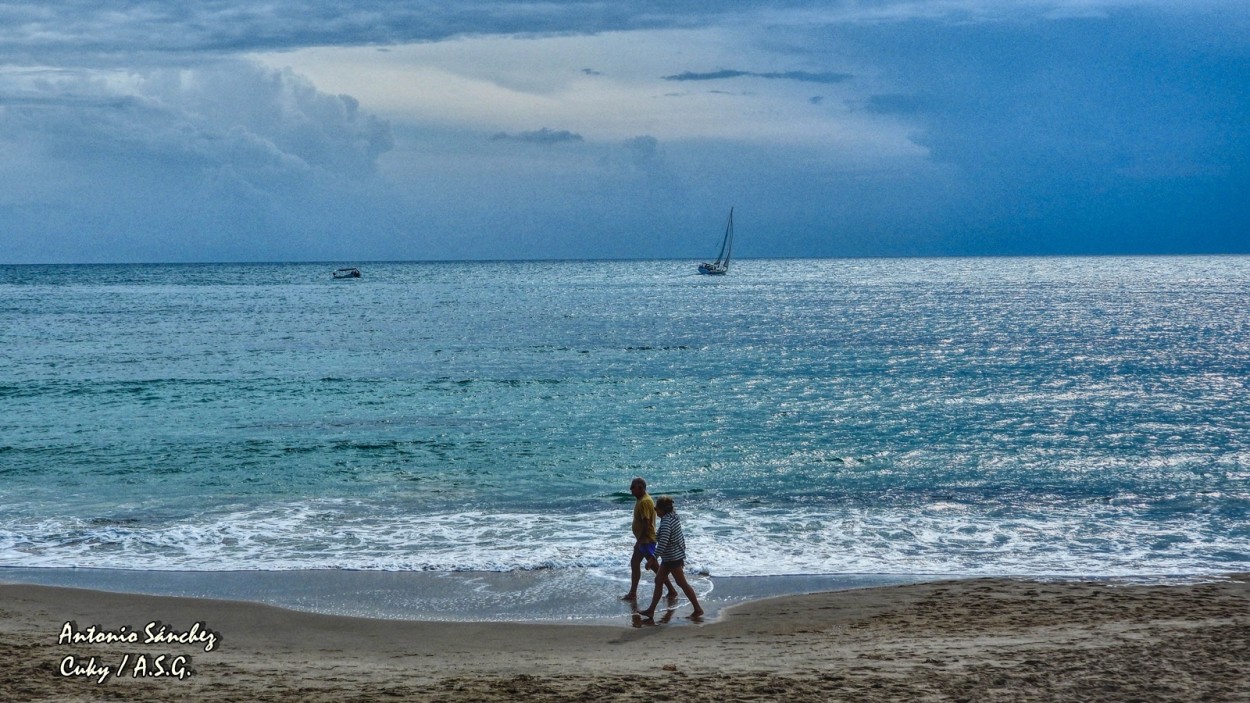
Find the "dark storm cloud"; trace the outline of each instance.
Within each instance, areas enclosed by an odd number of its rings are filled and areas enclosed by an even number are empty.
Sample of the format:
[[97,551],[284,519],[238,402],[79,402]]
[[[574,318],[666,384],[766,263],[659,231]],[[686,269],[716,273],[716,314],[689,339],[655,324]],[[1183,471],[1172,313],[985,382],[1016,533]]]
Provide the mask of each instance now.
[[949,231],[926,242],[932,250],[965,253],[1151,253],[1247,251],[1250,201],[1233,195],[1250,187],[1250,170],[1244,157],[1250,147],[1250,103],[1243,78],[1250,73],[1250,46],[1232,39],[1228,26],[1246,26],[1246,10],[1231,11],[1219,19],[1196,14],[1179,23],[1170,13],[1137,7],[1104,17],[975,24],[930,22],[848,27],[822,37],[827,48],[847,40],[875,58],[877,69],[896,78],[890,92],[871,96],[854,106],[872,115],[908,121],[916,126],[914,141],[926,148],[932,161],[952,168],[968,197],[951,217]]
[[829,72],[822,72],[816,73],[804,71],[770,72],[758,72],[738,70],[720,70],[711,72],[687,72],[663,77],[669,81],[709,81],[733,79],[742,77],[830,84],[844,82],[854,77],[849,74]]
[[697,26],[723,13],[742,11],[743,6],[728,7],[724,10],[691,9],[653,0],[624,3],[573,0],[562,2],[533,2],[433,0],[417,3],[397,3],[390,0],[281,0],[265,3],[214,0],[190,3],[179,0],[136,0],[104,3],[79,0],[53,0],[44,3],[0,4],[0,62],[66,64],[77,60],[98,61],[114,55],[127,55],[132,62],[139,54],[185,56],[206,52],[232,53],[322,46],[379,45],[439,40],[461,35],[589,33],[665,27]]
[[514,133],[496,133],[491,137],[491,141],[508,141],[547,145],[583,141],[583,137],[579,134],[564,130],[555,131],[545,127],[539,130]]

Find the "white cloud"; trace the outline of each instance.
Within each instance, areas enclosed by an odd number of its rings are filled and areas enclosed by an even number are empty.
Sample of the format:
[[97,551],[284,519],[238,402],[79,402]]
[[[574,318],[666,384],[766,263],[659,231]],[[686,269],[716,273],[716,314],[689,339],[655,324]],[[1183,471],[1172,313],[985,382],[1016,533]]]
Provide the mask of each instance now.
[[[0,160],[0,191],[8,194],[0,203],[12,208],[5,221],[15,229],[56,231],[44,244],[50,250],[74,250],[87,237],[126,239],[144,235],[152,252],[172,251],[190,231],[203,240],[181,255],[192,258],[225,257],[241,232],[261,237],[296,230],[319,231],[354,214],[348,204],[374,197],[377,157],[392,147],[389,125],[361,109],[353,97],[324,94],[294,73],[274,71],[247,61],[223,61],[193,69],[16,71],[0,73],[0,95],[7,96],[0,111],[0,152],[13,157]],[[97,228],[65,226],[66,212],[100,220]],[[331,203],[337,215],[321,213]],[[128,252],[134,258],[157,255]]]
[[30,140],[54,157],[85,161],[114,158],[123,153],[130,159],[157,159],[186,166],[226,162],[247,168],[324,171],[331,174],[358,175],[372,171],[377,156],[391,148],[389,125],[361,109],[351,96],[320,93],[311,83],[289,71],[272,71],[250,62],[226,60],[191,69],[151,69],[140,72],[104,71],[9,72],[0,76],[0,94],[7,95],[5,111],[0,115],[10,139]]
[[[617,142],[645,133],[666,141],[681,139],[736,140],[804,145],[829,151],[830,158],[856,163],[875,158],[923,158],[925,151],[909,138],[915,128],[903,119],[858,114],[847,107],[876,91],[877,78],[860,75],[834,57],[823,59],[770,51],[746,28],[719,27],[696,30],[636,31],[584,36],[528,37],[481,37],[389,47],[324,47],[256,56],[273,68],[291,67],[329,92],[349,92],[390,119],[439,129],[456,128],[511,134],[553,124],[594,141]],[[728,81],[673,82],[672,75],[723,75],[724,66],[734,66],[731,91],[717,89]],[[825,99],[812,102],[812,85],[819,85]]]

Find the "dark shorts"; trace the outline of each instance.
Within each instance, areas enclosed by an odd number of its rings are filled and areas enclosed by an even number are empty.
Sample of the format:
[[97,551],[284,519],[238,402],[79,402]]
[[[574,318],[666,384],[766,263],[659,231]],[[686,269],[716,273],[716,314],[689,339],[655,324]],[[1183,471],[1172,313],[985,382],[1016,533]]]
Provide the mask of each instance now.
[[667,568],[670,572],[682,570],[684,566],[685,559],[675,560],[666,560],[661,560],[661,566]]
[[656,550],[656,543],[636,543],[635,548],[635,553],[640,554],[644,557],[654,557]]

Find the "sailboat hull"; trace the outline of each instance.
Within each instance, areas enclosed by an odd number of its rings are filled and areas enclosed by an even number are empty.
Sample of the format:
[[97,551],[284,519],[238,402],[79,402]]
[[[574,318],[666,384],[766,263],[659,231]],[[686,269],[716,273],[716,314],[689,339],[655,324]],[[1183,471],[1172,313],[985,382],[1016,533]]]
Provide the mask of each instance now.
[[699,265],[698,270],[699,274],[712,275],[725,275],[727,272],[727,267],[706,263]]

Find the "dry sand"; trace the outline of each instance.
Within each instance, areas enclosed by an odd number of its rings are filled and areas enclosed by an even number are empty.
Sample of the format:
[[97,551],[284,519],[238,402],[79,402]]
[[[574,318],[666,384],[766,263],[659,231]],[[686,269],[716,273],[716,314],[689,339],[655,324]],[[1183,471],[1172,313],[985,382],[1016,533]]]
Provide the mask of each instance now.
[[[26,585],[0,586],[0,700],[15,701],[640,701],[1250,701],[1250,575],[1237,575],[1211,583],[1177,586],[1047,583],[994,579],[943,582],[778,598],[736,606],[715,622],[654,624],[576,625],[402,622],[320,616],[247,603],[127,595]],[[142,644],[144,627],[154,620],[183,632],[198,622],[221,638],[209,652],[203,642]],[[138,644],[57,644],[67,620],[81,632],[93,624],[115,632],[124,626],[140,633]],[[93,655],[98,666],[128,665],[119,677],[62,676],[65,658],[84,667]],[[189,657],[187,678],[154,677],[159,654],[168,669],[176,656]],[[148,677],[132,676],[142,654]]]

